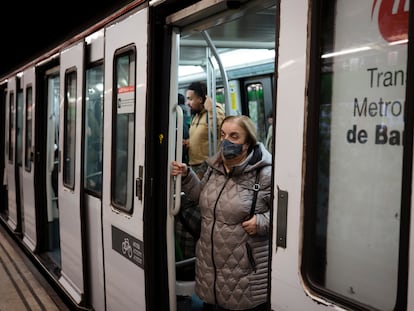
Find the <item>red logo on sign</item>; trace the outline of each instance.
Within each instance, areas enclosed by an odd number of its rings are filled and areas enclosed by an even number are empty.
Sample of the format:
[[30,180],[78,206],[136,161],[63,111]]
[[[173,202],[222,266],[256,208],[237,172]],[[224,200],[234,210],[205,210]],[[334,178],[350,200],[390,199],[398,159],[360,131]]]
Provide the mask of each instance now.
[[372,10],[372,18],[373,18],[375,7],[379,4],[378,13],[378,22],[379,30],[382,36],[387,42],[391,42],[408,39],[408,22],[409,0],[383,0],[379,2],[376,0],[374,0]]

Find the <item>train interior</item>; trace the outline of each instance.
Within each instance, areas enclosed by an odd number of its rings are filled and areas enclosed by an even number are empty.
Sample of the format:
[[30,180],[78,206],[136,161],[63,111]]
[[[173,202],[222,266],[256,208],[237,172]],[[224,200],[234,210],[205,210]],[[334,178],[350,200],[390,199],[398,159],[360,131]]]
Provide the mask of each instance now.
[[[246,7],[242,16],[239,10],[237,17],[228,12],[210,19],[199,21],[197,26],[191,24],[181,29],[179,44],[180,48],[179,55],[179,65],[178,72],[179,92],[185,94],[185,88],[190,82],[200,80],[206,81],[210,90],[216,89],[216,93],[210,94],[215,101],[224,104],[226,114],[247,114],[252,118],[257,126],[258,133],[260,140],[264,140],[267,128],[266,117],[271,111],[272,105],[271,89],[273,85],[272,79],[274,70],[275,48],[275,4],[268,5],[264,2],[258,6]],[[271,79],[263,83],[262,77]],[[222,22],[215,25],[217,19]],[[185,22],[180,20],[179,24]]]

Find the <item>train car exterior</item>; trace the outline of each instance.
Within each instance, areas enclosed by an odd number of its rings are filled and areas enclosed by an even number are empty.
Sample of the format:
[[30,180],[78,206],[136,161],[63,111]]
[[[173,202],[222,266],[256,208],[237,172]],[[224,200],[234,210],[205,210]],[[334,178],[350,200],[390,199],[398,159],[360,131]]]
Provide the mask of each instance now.
[[0,172],[3,181],[0,191],[0,219],[54,285],[80,310],[202,310],[202,304],[194,293],[194,278],[182,280],[178,277],[178,266],[193,262],[193,257],[177,263],[175,236],[176,217],[180,207],[180,179],[171,177],[171,161],[181,158],[183,111],[177,107],[177,93],[184,93],[192,81],[205,81],[213,100],[222,104],[227,114],[246,114],[254,121],[261,141],[265,141],[268,129],[267,116],[273,113],[273,158],[270,269],[267,292],[269,310],[308,310],[317,311],[354,310],[397,311],[414,309],[414,239],[411,219],[414,109],[412,87],[413,26],[409,22],[413,15],[408,0],[313,0],[183,0],[135,0],[72,38],[0,79]]

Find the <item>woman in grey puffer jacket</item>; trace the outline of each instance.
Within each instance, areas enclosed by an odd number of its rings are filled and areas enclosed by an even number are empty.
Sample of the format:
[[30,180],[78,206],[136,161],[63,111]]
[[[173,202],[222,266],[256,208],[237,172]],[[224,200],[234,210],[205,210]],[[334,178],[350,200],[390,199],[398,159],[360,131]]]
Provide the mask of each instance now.
[[[201,217],[201,234],[196,246],[196,293],[203,301],[207,310],[257,310],[266,310],[268,275],[269,225],[271,186],[271,156],[262,143],[257,143],[256,132],[253,122],[246,116],[227,116],[221,126],[221,146],[219,152],[207,160],[208,168],[201,182],[193,171],[184,164],[173,161],[172,168],[172,175],[183,174],[182,185],[183,191],[193,200],[199,202]],[[253,205],[255,188],[257,191],[257,200]]]

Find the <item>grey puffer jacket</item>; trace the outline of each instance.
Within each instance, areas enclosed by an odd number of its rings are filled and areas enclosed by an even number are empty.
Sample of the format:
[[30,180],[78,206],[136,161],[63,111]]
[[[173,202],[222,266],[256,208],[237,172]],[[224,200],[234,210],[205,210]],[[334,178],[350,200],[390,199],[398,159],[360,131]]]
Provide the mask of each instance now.
[[[223,308],[235,310],[249,309],[266,302],[267,297],[269,234],[270,197],[271,193],[271,155],[264,147],[260,142],[248,156],[244,162],[233,168],[229,174],[226,173],[219,153],[207,160],[208,168],[201,182],[191,169],[188,174],[183,180],[182,187],[192,200],[199,200],[200,211],[202,216],[200,237],[196,246],[196,293],[206,303],[218,305]],[[259,189],[255,209],[257,224],[257,234],[252,236],[246,233],[241,224],[249,215],[252,204],[255,182],[257,173],[259,173]]]

